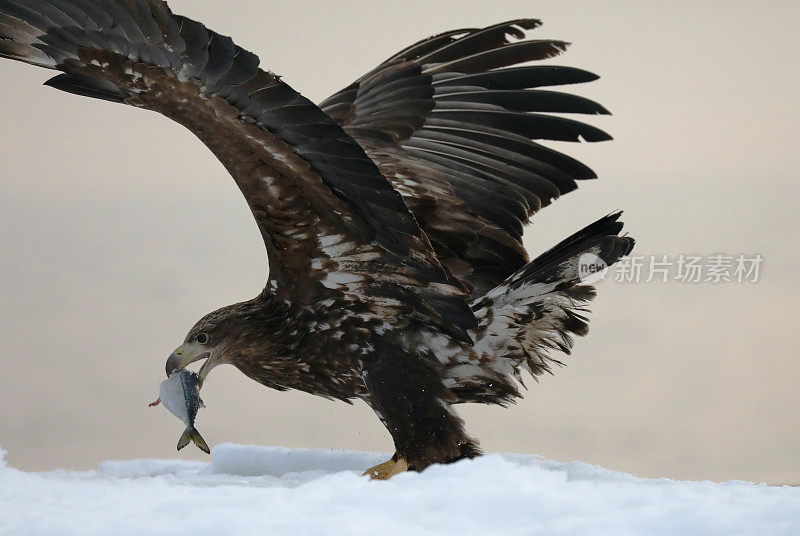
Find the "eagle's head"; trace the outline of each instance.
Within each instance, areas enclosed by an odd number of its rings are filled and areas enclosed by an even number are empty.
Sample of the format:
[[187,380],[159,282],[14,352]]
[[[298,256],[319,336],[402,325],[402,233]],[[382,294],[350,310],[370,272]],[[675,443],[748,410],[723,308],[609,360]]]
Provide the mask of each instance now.
[[240,365],[240,361],[256,359],[261,360],[267,359],[274,342],[273,335],[283,318],[273,298],[263,294],[253,300],[226,306],[204,316],[190,329],[183,342],[166,360],[166,372],[168,376],[196,361],[206,360],[198,373],[201,384],[211,369],[221,364]]

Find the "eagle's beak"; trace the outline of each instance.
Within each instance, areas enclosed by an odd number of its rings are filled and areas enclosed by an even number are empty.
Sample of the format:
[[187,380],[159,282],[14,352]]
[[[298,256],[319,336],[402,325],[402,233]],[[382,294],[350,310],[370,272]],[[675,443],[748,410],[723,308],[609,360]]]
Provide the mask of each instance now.
[[[183,369],[190,364],[199,360],[209,358],[211,354],[208,349],[197,344],[185,343],[176,349],[167,359],[165,369],[168,377],[175,372]],[[200,381],[205,375],[203,373]],[[207,365],[206,363],[203,368]]]

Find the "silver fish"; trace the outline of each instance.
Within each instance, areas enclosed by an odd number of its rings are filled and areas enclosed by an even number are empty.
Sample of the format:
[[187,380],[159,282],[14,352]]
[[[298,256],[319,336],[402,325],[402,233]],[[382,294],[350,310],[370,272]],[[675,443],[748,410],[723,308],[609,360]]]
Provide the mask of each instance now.
[[150,406],[157,405],[160,401],[174,415],[184,423],[186,427],[177,444],[177,449],[180,450],[188,444],[190,440],[194,442],[196,446],[209,455],[210,450],[207,444],[195,427],[194,423],[198,411],[201,407],[205,407],[199,395],[199,379],[196,373],[186,370],[181,370],[172,374],[160,384],[159,393],[159,399]]

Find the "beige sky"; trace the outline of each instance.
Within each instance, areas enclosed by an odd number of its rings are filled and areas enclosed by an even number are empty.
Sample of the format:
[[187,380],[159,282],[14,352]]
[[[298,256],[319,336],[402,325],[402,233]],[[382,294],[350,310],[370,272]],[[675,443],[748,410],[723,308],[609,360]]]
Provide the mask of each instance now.
[[[557,146],[591,165],[601,176],[536,215],[525,236],[534,255],[599,216],[621,207],[640,254],[760,254],[765,258],[758,284],[601,283],[588,338],[580,340],[566,368],[532,385],[527,398],[514,408],[461,407],[469,428],[488,451],[531,452],[559,460],[580,460],[646,476],[800,482],[800,345],[798,304],[800,163],[797,98],[800,2],[369,2],[171,1],[172,10],[202,21],[260,55],[263,63],[317,102],[404,46],[427,35],[462,26],[479,26],[528,15],[545,19],[537,35],[573,41],[571,51],[551,63],[583,67],[602,75],[601,81],[571,89],[606,105],[615,116],[589,119],[615,136],[613,143]],[[267,265],[258,231],[233,182],[205,148],[184,129],[154,114],[64,94],[40,85],[51,73],[3,60],[0,64],[0,195],[1,301],[0,324],[0,442],[11,464],[24,469],[89,468],[108,458],[171,457],[182,426],[166,411],[145,407],[155,397],[165,358],[199,317],[217,307],[256,295],[265,282]],[[197,423],[207,441],[391,451],[390,438],[369,409],[261,387],[230,368],[216,368],[203,390],[206,406]],[[180,457],[202,459],[202,453],[186,449]]]

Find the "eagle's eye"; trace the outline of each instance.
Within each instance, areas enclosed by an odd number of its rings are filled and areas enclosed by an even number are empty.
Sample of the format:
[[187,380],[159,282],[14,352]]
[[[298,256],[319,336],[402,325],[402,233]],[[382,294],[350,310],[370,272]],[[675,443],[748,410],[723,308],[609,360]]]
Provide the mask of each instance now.
[[208,342],[209,338],[207,334],[205,333],[201,333],[197,335],[196,339],[199,344],[205,344]]

